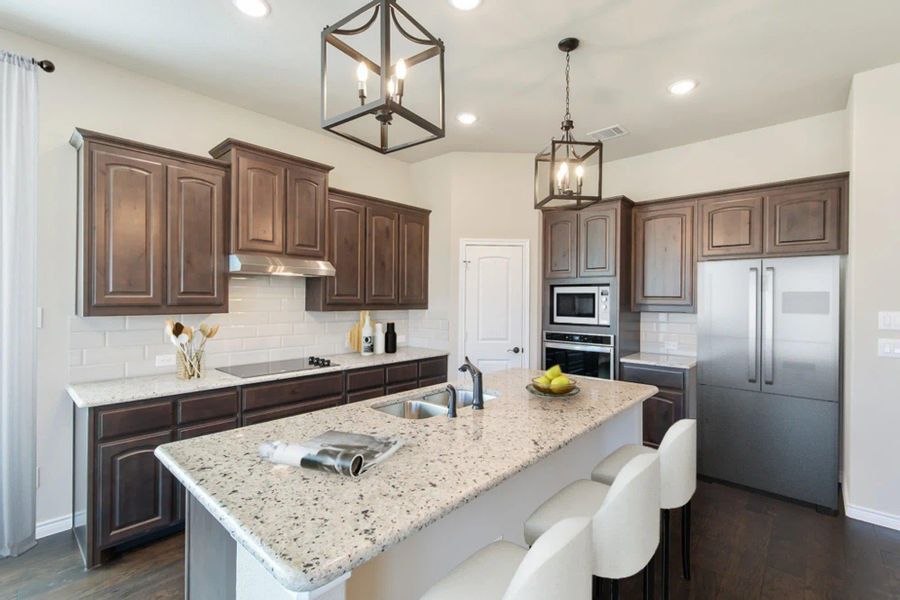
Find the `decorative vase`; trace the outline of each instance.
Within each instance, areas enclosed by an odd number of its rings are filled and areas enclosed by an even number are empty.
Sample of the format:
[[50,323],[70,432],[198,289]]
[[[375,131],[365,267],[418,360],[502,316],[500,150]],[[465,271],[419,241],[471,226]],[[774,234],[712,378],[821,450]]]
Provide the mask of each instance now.
[[202,373],[202,352],[196,353],[189,357],[184,352],[176,351],[177,361],[177,378],[187,380],[201,377]]

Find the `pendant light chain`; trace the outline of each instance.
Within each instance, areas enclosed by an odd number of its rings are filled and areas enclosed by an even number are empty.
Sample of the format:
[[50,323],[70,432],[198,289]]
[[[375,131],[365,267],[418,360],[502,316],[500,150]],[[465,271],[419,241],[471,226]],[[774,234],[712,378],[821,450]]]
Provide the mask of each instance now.
[[564,121],[571,121],[570,106],[570,52],[566,52],[565,82],[565,94],[566,100],[565,104],[566,108],[565,112]]

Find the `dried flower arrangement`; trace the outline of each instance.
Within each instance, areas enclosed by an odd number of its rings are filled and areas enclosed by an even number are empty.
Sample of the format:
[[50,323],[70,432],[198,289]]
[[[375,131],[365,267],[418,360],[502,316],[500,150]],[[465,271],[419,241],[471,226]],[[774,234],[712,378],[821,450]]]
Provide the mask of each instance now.
[[209,327],[205,323],[198,326],[196,330],[179,322],[165,320],[165,332],[177,350],[176,354],[178,362],[177,377],[184,379],[200,378],[201,374],[202,359],[206,343],[218,333],[220,325]]

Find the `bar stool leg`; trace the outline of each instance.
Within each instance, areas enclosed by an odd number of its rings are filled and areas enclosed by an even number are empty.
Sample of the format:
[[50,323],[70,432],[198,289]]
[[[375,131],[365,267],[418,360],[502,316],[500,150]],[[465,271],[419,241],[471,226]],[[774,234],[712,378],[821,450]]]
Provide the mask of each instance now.
[[595,575],[592,575],[592,600],[600,600],[603,598],[602,593],[602,585],[603,579]]
[[612,579],[611,582],[612,593],[611,594],[612,600],[619,600],[619,579]]
[[652,557],[643,570],[643,592],[644,600],[652,600],[654,593],[654,581],[655,577],[654,566],[654,561]]
[[670,523],[670,509],[662,509],[662,550],[661,554],[662,568],[662,596],[663,600],[669,600],[669,545]]
[[690,581],[691,577],[690,554],[691,545],[690,540],[691,535],[690,531],[691,517],[691,503],[689,500],[682,508],[682,521],[681,525],[682,545],[682,551],[683,575],[684,579]]

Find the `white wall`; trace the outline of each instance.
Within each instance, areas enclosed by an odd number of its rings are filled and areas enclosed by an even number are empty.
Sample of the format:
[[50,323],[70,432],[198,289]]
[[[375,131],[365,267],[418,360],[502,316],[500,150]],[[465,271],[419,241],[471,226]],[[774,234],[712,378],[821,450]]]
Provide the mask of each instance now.
[[855,75],[853,82],[849,112],[851,163],[850,196],[850,245],[846,278],[847,304],[845,313],[844,496],[848,515],[900,530],[900,469],[896,460],[900,453],[900,360],[877,357],[877,338],[900,338],[900,332],[877,330],[877,312],[881,310],[900,311],[900,277],[897,272],[900,259],[900,169],[898,165],[897,141],[900,137],[900,64]]
[[75,296],[76,199],[76,153],[67,141],[76,126],[202,155],[227,136],[241,139],[336,166],[329,181],[335,186],[415,205],[410,183],[409,165],[326,135],[304,129],[63,50],[0,29],[0,47],[29,56],[52,59],[57,67],[56,73],[40,75],[38,227],[38,303],[44,310],[43,328],[38,333],[37,457],[41,475],[36,504],[38,523],[66,517],[71,511],[71,446],[72,403],[65,394],[70,356],[69,319],[74,314]]

